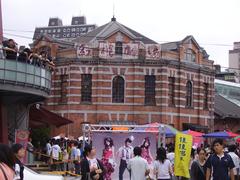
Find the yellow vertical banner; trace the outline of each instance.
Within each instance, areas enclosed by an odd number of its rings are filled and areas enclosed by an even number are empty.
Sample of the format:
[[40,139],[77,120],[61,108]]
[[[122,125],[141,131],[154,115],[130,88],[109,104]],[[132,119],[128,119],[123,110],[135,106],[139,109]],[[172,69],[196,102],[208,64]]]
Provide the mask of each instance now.
[[190,178],[189,170],[190,160],[192,145],[192,137],[193,136],[180,133],[178,133],[176,134],[175,143],[175,157],[174,168],[174,172],[175,176],[179,176],[183,177]]

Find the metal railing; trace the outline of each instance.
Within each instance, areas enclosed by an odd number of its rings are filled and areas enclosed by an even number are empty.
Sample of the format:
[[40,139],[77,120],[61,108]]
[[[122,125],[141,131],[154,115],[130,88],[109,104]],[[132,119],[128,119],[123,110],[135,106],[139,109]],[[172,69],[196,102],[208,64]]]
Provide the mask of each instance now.
[[51,86],[51,72],[49,69],[37,65],[29,64],[25,62],[20,62],[16,60],[2,59],[0,59],[0,83],[9,84],[13,84],[21,86],[25,86],[32,87],[36,89],[40,89],[49,93]]

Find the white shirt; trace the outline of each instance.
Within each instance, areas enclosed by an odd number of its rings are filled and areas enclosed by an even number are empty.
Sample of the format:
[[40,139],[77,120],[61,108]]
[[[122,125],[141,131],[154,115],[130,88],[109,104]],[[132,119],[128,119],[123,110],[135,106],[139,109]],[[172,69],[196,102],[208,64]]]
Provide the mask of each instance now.
[[237,175],[237,170],[239,167],[239,162],[240,164],[239,157],[233,152],[229,152],[228,154],[230,155],[234,163],[235,167],[233,168],[234,174],[235,175]]
[[63,159],[64,161],[68,161],[69,157],[69,155],[66,149],[64,149],[63,152]]
[[156,170],[158,175],[158,179],[170,179],[170,170],[172,165],[171,164],[170,160],[166,159],[164,162],[165,163],[163,163],[159,161],[158,160],[154,161],[154,170]]
[[133,147],[131,146],[126,147],[128,146],[123,146],[119,148],[119,152],[118,152],[120,156],[120,159],[125,160],[126,160],[127,164],[129,161],[133,156]]
[[146,170],[148,170],[149,169],[148,164],[146,160],[139,156],[135,156],[137,157],[132,158],[129,162],[127,166],[128,169],[131,170],[131,180],[145,180],[146,178],[145,179],[145,174]]
[[51,151],[51,144],[49,143],[46,144],[46,149],[47,155],[50,155]]
[[78,160],[78,157],[82,156],[81,155],[80,149],[76,148],[77,147],[72,147],[71,152],[71,160]]
[[59,154],[61,151],[61,149],[59,145],[56,144],[52,146],[51,150],[52,154],[52,158],[56,160],[59,160]]
[[169,159],[172,165],[173,163],[174,165],[175,153],[174,152],[171,152],[167,154],[167,159]]
[[15,173],[15,177],[13,178],[17,180],[20,179],[20,168],[19,164],[15,164],[15,169],[14,167]]
[[96,158],[91,159],[87,158],[89,162],[89,167],[91,171],[92,168],[97,169],[98,169],[98,162]]
[[81,156],[81,152],[79,148],[77,148],[76,153],[77,157],[80,157]]

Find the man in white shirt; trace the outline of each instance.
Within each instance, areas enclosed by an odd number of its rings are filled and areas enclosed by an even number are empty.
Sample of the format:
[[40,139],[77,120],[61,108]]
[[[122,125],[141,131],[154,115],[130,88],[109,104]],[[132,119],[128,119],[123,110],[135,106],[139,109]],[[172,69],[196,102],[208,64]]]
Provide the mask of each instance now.
[[236,145],[232,144],[234,145],[230,145],[228,149],[229,151],[229,153],[228,153],[231,157],[235,166],[233,169],[234,174],[235,178],[235,180],[239,179],[238,178],[239,169],[239,165],[240,161],[238,156],[237,156],[235,152],[236,148]]
[[150,171],[148,165],[147,161],[141,157],[141,148],[139,147],[135,147],[133,151],[135,157],[130,160],[127,166],[127,167],[131,172],[131,180],[144,180],[146,179],[146,175],[148,175]]
[[[129,138],[128,137],[125,141],[125,145],[119,148],[118,153],[118,155],[120,158],[119,175],[119,180],[123,180],[123,176],[124,172],[127,167],[127,165],[130,159],[133,158],[133,147],[131,146],[132,140]],[[131,178],[131,173],[129,170],[129,172]]]
[[54,144],[51,148],[51,156],[53,160],[52,170],[60,170],[60,168],[58,164],[57,163],[59,160],[59,153],[61,153],[61,149],[60,146],[59,146],[57,141],[56,140],[52,143]]
[[49,157],[51,153],[51,140],[48,140],[48,141],[46,145],[46,153]]

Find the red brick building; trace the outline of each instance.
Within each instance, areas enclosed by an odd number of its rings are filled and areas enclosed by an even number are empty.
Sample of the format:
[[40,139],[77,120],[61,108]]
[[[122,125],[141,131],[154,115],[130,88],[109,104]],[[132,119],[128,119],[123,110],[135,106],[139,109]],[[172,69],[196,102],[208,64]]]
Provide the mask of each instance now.
[[156,122],[171,124],[176,128],[181,130],[186,128],[199,129],[208,128],[213,123],[214,89],[214,74],[213,61],[209,60],[206,52],[196,41],[192,36],[188,36],[180,41],[162,44],[160,45],[154,41],[127,27],[117,22],[114,17],[110,22],[76,39],[73,43],[65,42],[44,36],[33,43],[36,49],[43,48],[47,48],[53,57],[55,57],[56,69],[52,77],[52,82],[51,95],[46,103],[48,108],[57,113],[74,121],[74,124],[58,129],[55,133],[65,132],[78,137],[81,133],[81,122],[97,123],[102,122],[120,122],[118,123],[131,122],[137,124],[142,124]]

